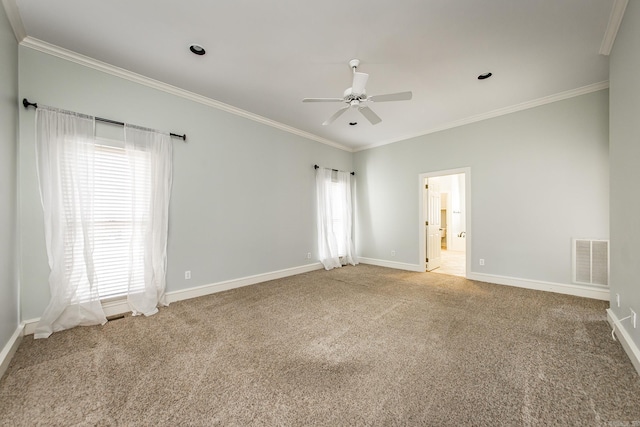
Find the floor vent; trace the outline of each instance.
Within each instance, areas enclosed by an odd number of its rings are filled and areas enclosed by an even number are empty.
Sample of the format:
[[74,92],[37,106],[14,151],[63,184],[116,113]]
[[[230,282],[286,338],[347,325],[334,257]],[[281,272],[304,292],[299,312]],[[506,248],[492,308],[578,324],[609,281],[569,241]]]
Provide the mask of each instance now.
[[609,274],[609,240],[578,239],[573,239],[573,279],[574,283],[585,284],[591,284],[608,286]]

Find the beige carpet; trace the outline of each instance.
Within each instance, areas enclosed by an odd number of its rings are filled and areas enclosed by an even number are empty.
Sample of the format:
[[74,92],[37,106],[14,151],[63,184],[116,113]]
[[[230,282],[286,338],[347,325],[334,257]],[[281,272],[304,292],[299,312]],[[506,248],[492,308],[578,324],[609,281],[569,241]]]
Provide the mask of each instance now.
[[25,337],[0,385],[0,426],[63,425],[190,425],[197,426],[220,425],[310,425],[547,426],[625,426],[640,422],[640,380],[618,342],[612,340],[605,316],[606,302],[469,281],[453,276],[415,273],[362,265],[325,272],[319,271],[173,304],[152,317],[115,320],[102,327],[83,327],[55,334],[44,341]]

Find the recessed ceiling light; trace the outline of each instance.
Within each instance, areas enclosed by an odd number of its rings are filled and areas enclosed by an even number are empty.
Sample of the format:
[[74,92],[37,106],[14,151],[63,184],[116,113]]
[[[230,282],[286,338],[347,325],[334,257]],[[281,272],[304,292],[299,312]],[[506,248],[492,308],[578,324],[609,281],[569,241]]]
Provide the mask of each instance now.
[[480,74],[478,77],[478,80],[483,80],[488,78],[492,76],[492,74],[491,72],[487,72],[487,73]]
[[357,125],[357,122],[349,122],[349,125],[352,126],[353,126]]
[[204,55],[206,52],[204,48],[200,45],[196,44],[192,44],[189,48],[191,52],[197,55]]

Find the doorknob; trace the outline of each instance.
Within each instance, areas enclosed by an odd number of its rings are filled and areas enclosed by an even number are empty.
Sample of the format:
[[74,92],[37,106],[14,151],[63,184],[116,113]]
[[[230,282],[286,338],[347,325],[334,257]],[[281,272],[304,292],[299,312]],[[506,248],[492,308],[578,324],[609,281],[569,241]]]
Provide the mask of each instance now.
[[463,238],[467,237],[466,236],[466,232],[464,231],[460,232],[458,235],[458,237]]

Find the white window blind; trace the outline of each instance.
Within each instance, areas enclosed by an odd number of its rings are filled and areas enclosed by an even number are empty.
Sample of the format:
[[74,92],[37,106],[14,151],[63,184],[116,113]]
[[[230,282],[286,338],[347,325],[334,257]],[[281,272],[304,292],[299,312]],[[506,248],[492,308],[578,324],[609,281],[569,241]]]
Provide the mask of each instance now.
[[346,227],[344,214],[346,211],[345,207],[346,199],[346,187],[344,183],[337,182],[332,175],[332,182],[329,184],[331,188],[329,193],[331,196],[331,203],[333,232],[337,239],[336,240],[338,252],[338,256],[346,256]]
[[[144,292],[144,236],[133,234],[134,222],[147,221],[151,193],[150,162],[147,152],[137,150],[132,158],[127,156],[123,147],[105,144],[96,144],[92,164],[86,164],[78,159],[68,159],[79,173],[87,173],[93,168],[93,177],[88,177],[88,181],[93,187],[93,199],[92,208],[94,241],[93,255],[94,283],[102,300],[120,297],[129,293]],[[82,239],[74,239],[80,244],[72,245],[65,245],[65,257],[68,274],[83,280],[88,280],[84,269],[72,272],[73,257],[82,257],[84,250]],[[66,198],[76,198],[75,203],[65,203],[69,210],[67,215],[75,220],[75,233],[82,233],[77,189],[67,188]],[[138,180],[133,183],[130,173],[130,161],[134,161],[138,170],[143,170],[144,174],[137,174]],[[82,300],[89,297],[79,294],[78,299]]]

